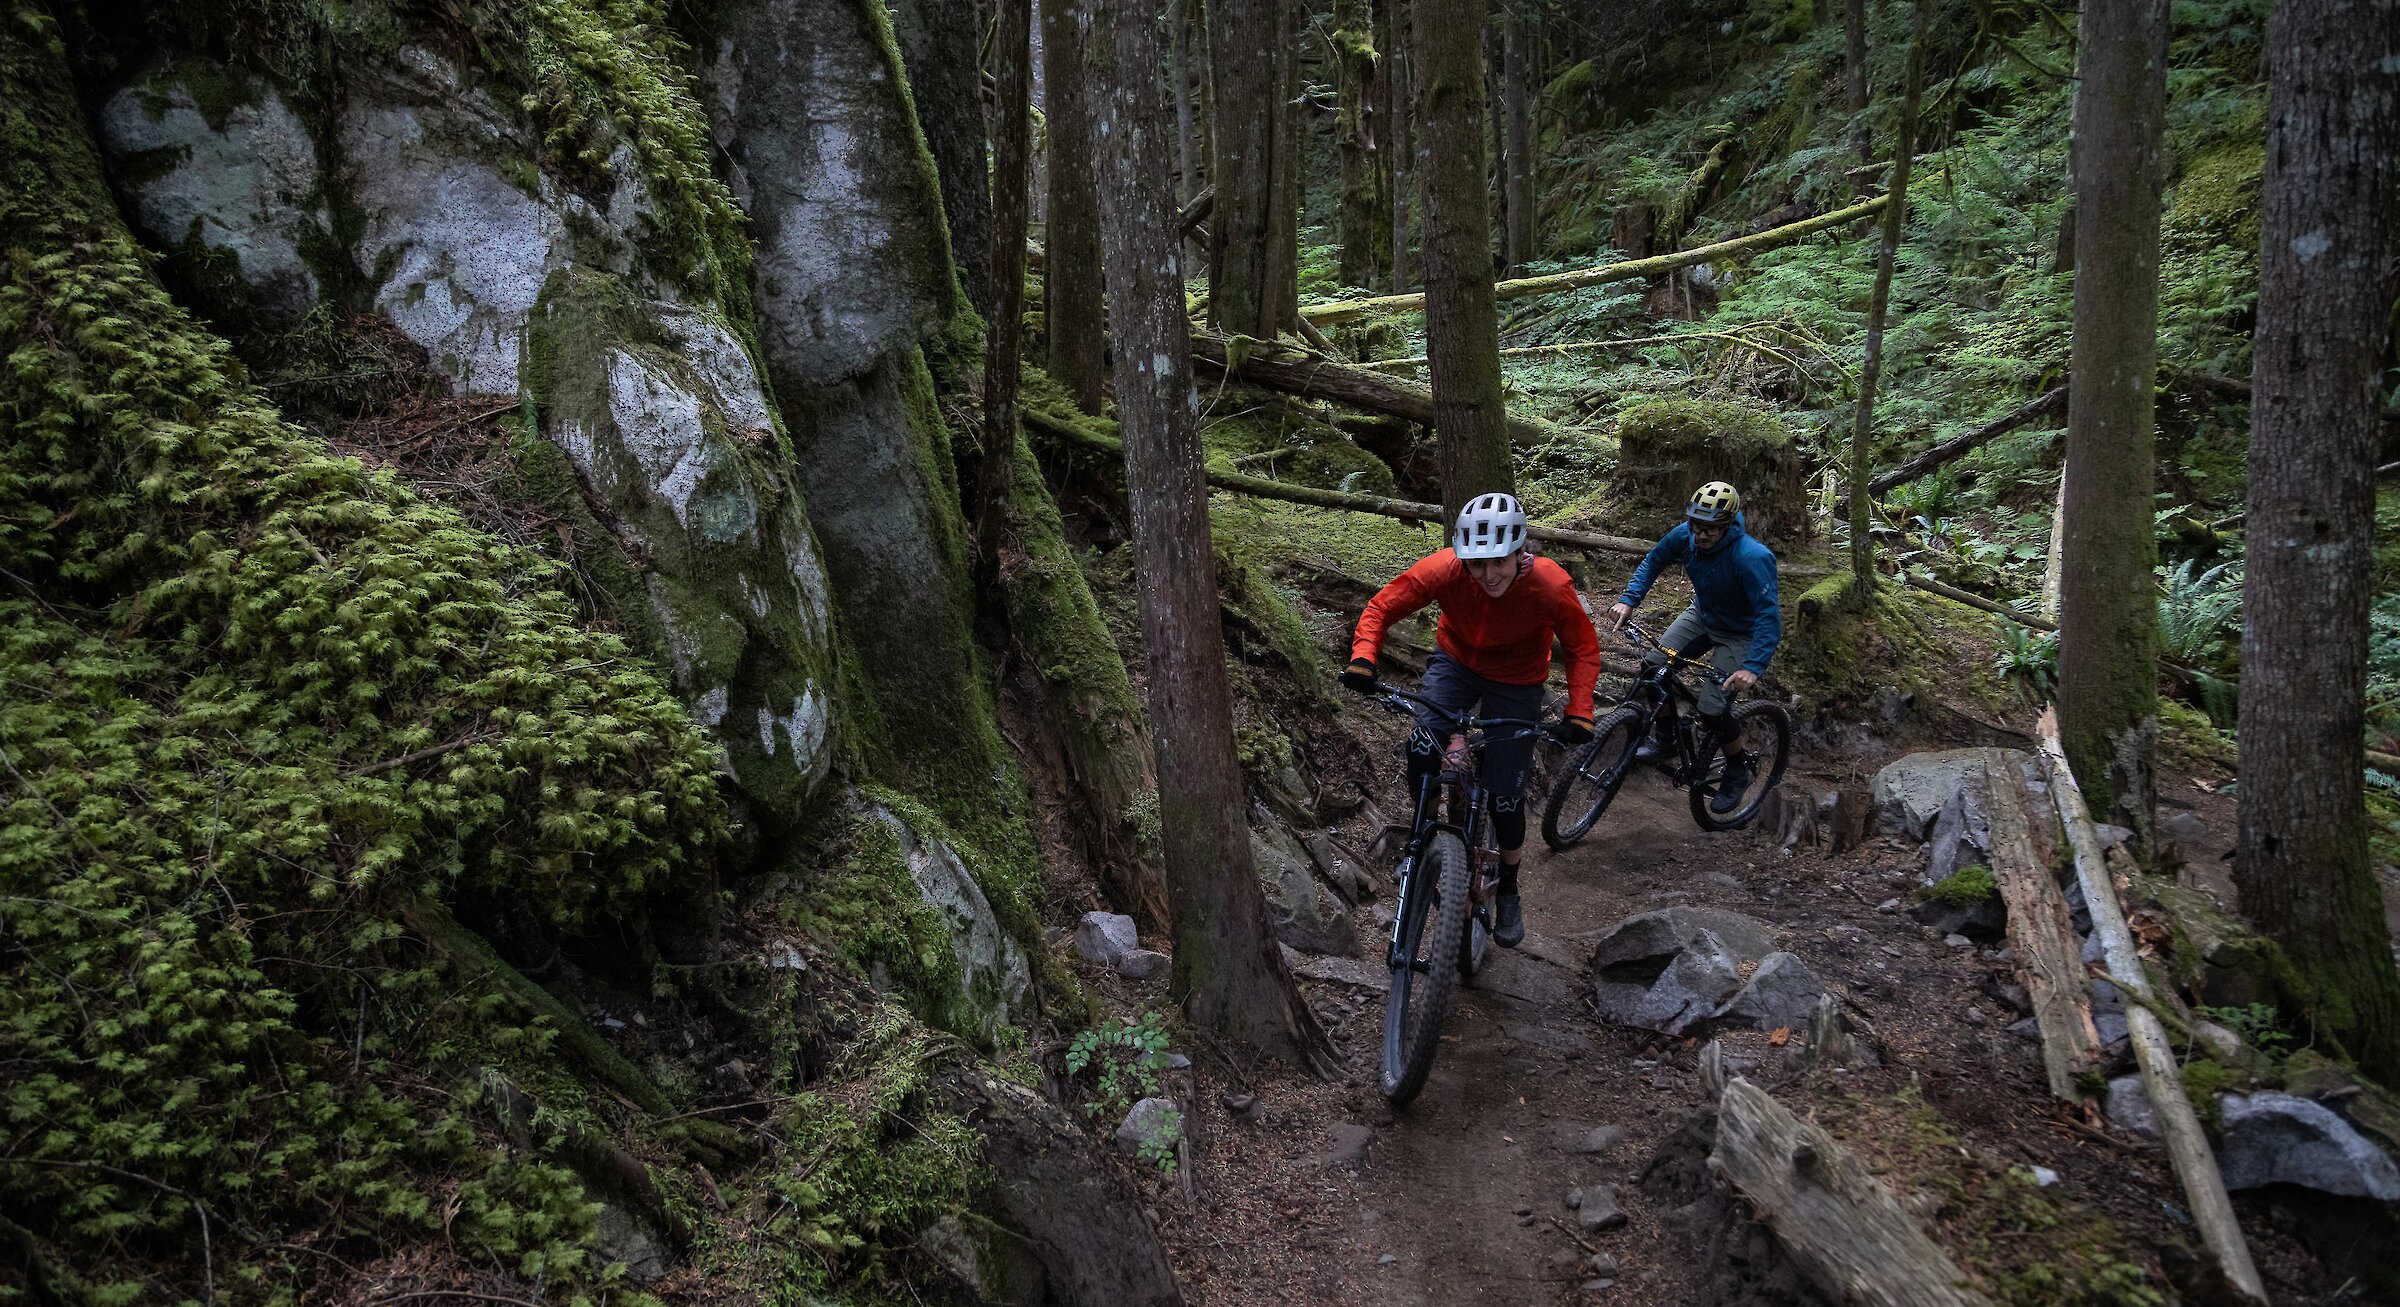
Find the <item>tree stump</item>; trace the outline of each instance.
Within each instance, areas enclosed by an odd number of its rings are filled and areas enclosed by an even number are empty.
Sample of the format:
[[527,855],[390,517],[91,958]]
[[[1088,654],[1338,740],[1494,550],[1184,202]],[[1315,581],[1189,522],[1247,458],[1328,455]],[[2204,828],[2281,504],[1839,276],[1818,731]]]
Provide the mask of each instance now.
[[1638,406],[1625,414],[1619,425],[1620,457],[1616,478],[1617,489],[1631,500],[1657,507],[1665,518],[1677,515],[1693,491],[1710,480],[1732,483],[1741,494],[1746,529],[1768,543],[1780,546],[1806,539],[1810,531],[1801,460],[1786,427],[1771,414],[1739,404],[1692,400],[1672,400]]
[[1865,789],[1847,786],[1836,792],[1827,824],[1828,829],[1827,850],[1829,855],[1837,855],[1861,845],[1866,839],[1871,809],[1871,796]]

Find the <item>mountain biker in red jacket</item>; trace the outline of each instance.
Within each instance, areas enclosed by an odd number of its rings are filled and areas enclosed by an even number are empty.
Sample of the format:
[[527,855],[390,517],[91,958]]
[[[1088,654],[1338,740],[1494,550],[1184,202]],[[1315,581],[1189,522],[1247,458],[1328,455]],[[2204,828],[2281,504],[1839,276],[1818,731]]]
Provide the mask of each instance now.
[[[1594,688],[1601,665],[1596,631],[1566,571],[1554,561],[1526,554],[1526,520],[1520,503],[1508,494],[1487,494],[1474,499],[1460,513],[1449,548],[1416,563],[1380,590],[1366,606],[1354,634],[1352,659],[1340,678],[1345,686],[1367,694],[1376,689],[1376,657],[1385,629],[1431,603],[1440,605],[1436,653],[1428,663],[1418,693],[1451,712],[1526,719],[1539,718],[1554,635],[1564,647],[1567,663],[1567,698],[1559,737],[1573,745],[1591,738]],[[1522,789],[1534,742],[1523,735],[1487,747],[1481,779],[1488,796],[1501,859],[1494,941],[1513,948],[1525,934],[1517,878],[1526,828]],[[1412,798],[1441,769],[1444,752],[1464,750],[1464,743],[1436,714],[1419,706],[1408,742],[1406,776]]]

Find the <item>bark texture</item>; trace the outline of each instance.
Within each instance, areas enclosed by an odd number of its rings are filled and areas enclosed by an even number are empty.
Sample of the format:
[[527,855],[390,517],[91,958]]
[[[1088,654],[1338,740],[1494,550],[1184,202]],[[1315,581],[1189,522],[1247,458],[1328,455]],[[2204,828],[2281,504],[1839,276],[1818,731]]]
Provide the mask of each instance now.
[[1505,256],[1510,276],[1520,276],[1536,256],[1538,217],[1530,86],[1537,76],[1535,66],[1540,36],[1530,16],[1513,12],[1504,17],[1502,90],[1503,166],[1506,221]]
[[1898,246],[1904,234],[1916,120],[1919,108],[1929,0],[1917,0],[1889,198],[1883,217],[1876,273],[1869,305],[1867,333],[1851,442],[1849,514],[1851,564],[1854,578],[1852,600],[1863,608],[1872,602],[1878,580],[1873,563],[1871,478],[1873,445],[1873,407],[1882,364],[1883,339]]
[[1103,405],[1106,345],[1097,193],[1089,160],[1093,157],[1092,104],[1082,52],[1088,33],[1074,0],[1039,0],[1048,144],[1044,305],[1047,371],[1074,395],[1082,411],[1097,414]]
[[1291,72],[1287,44],[1287,0],[1212,0],[1207,10],[1214,107],[1212,182],[1216,195],[1211,226],[1210,277],[1210,323],[1223,332],[1273,339],[1280,286],[1297,281],[1281,228],[1275,221],[1276,201],[1289,189],[1281,174],[1295,169],[1298,161],[1288,155],[1286,91]]
[[1475,494],[1514,491],[1508,447],[1491,264],[1490,214],[1486,189],[1484,60],[1482,54],[1483,0],[1416,0],[1414,28],[1422,175],[1427,334],[1445,512],[1452,519]]
[[2365,673],[2381,367],[2394,291],[2395,168],[2400,166],[2400,4],[2392,0],[2282,0],[2267,28],[2271,85],[2250,449],[2236,878],[2245,912],[2286,951],[2307,993],[2317,1031],[2332,1036],[2383,1083],[2400,1083],[2400,992],[2370,861],[2362,790]]
[[2156,720],[2156,596],[2153,526],[2156,328],[2168,0],[2128,0],[2083,9],[2074,122],[2078,269],[2076,277],[2063,521],[2065,552],[2061,566],[2059,715],[2067,754],[2095,809],[2135,831],[2138,850],[2150,848]]
[[994,273],[986,257],[992,234],[992,204],[987,188],[987,135],[977,47],[984,24],[978,0],[895,0],[891,6],[896,34],[927,146],[934,161],[961,286],[976,311],[988,319],[994,313]]
[[1389,170],[1388,196],[1391,207],[1391,291],[1401,293],[1412,283],[1417,267],[1412,254],[1412,223],[1416,186],[1412,132],[1414,101],[1408,0],[1385,0],[1380,17],[1383,33],[1383,103],[1386,107],[1385,154]]
[[979,576],[987,576],[997,558],[998,508],[1008,500],[1014,471],[1023,329],[1024,284],[1030,195],[1030,101],[1032,0],[998,0],[993,48],[997,85],[990,243],[988,254],[991,284],[984,381],[984,419],[973,502]]
[[[1867,67],[1866,0],[1843,0],[1843,14],[1845,45],[1845,82],[1846,104],[1852,118],[1851,144],[1860,164],[1871,163],[1871,131],[1864,116],[1869,104],[1869,83]],[[1862,189],[1867,183],[1863,176],[1860,183]]]
[[1275,1057],[1320,1070],[1331,1064],[1330,1045],[1284,967],[1252,862],[1233,727],[1190,360],[1189,328],[1174,250],[1174,204],[1167,187],[1171,124],[1158,72],[1163,54],[1155,10],[1137,0],[1085,0],[1093,24],[1087,64],[1102,95],[1099,171],[1112,202],[1103,213],[1110,295],[1119,308],[1114,359],[1147,663],[1151,719],[1155,723],[1161,835],[1176,939],[1171,987],[1195,1025],[1239,1039]]
[[1341,173],[1338,236],[1340,247],[1339,277],[1344,286],[1368,287],[1379,283],[1389,262],[1391,237],[1387,172],[1379,148],[1379,61],[1370,0],[1336,0],[1331,38],[1337,77],[1336,141]]

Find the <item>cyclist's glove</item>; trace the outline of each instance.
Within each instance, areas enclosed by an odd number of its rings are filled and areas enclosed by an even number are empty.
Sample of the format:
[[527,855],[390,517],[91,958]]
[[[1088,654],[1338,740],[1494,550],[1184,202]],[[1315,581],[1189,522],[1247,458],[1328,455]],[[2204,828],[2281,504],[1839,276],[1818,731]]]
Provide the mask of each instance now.
[[1339,680],[1345,687],[1362,694],[1372,693],[1378,688],[1376,663],[1371,659],[1362,657],[1352,659],[1348,666],[1340,675]]
[[1590,741],[1593,736],[1593,724],[1589,719],[1578,717],[1567,717],[1553,728],[1553,735],[1561,743],[1569,747],[1579,746]]

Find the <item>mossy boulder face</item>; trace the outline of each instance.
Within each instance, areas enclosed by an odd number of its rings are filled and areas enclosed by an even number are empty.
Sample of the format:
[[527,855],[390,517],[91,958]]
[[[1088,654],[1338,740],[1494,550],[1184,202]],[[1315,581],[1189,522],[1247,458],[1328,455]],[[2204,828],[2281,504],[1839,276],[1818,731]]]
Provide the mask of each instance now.
[[580,487],[611,510],[616,541],[645,563],[625,579],[640,589],[607,596],[619,621],[640,636],[702,724],[716,731],[733,772],[751,796],[785,817],[803,808],[837,756],[833,719],[836,673],[828,580],[771,410],[747,350],[719,314],[671,302],[638,298],[624,279],[601,271],[562,270],[552,276],[527,331],[526,386],[542,437],[566,456],[575,483],[546,486],[538,475],[528,477],[544,499],[569,500]]
[[1767,543],[1781,547],[1806,539],[1809,534],[1802,460],[1788,430],[1774,414],[1739,404],[1699,400],[1670,400],[1637,406],[1624,413],[1618,427],[1620,454],[1616,475],[1617,488],[1627,499],[1671,517],[1700,485],[1716,479],[1732,483],[1741,494],[1747,530]]

